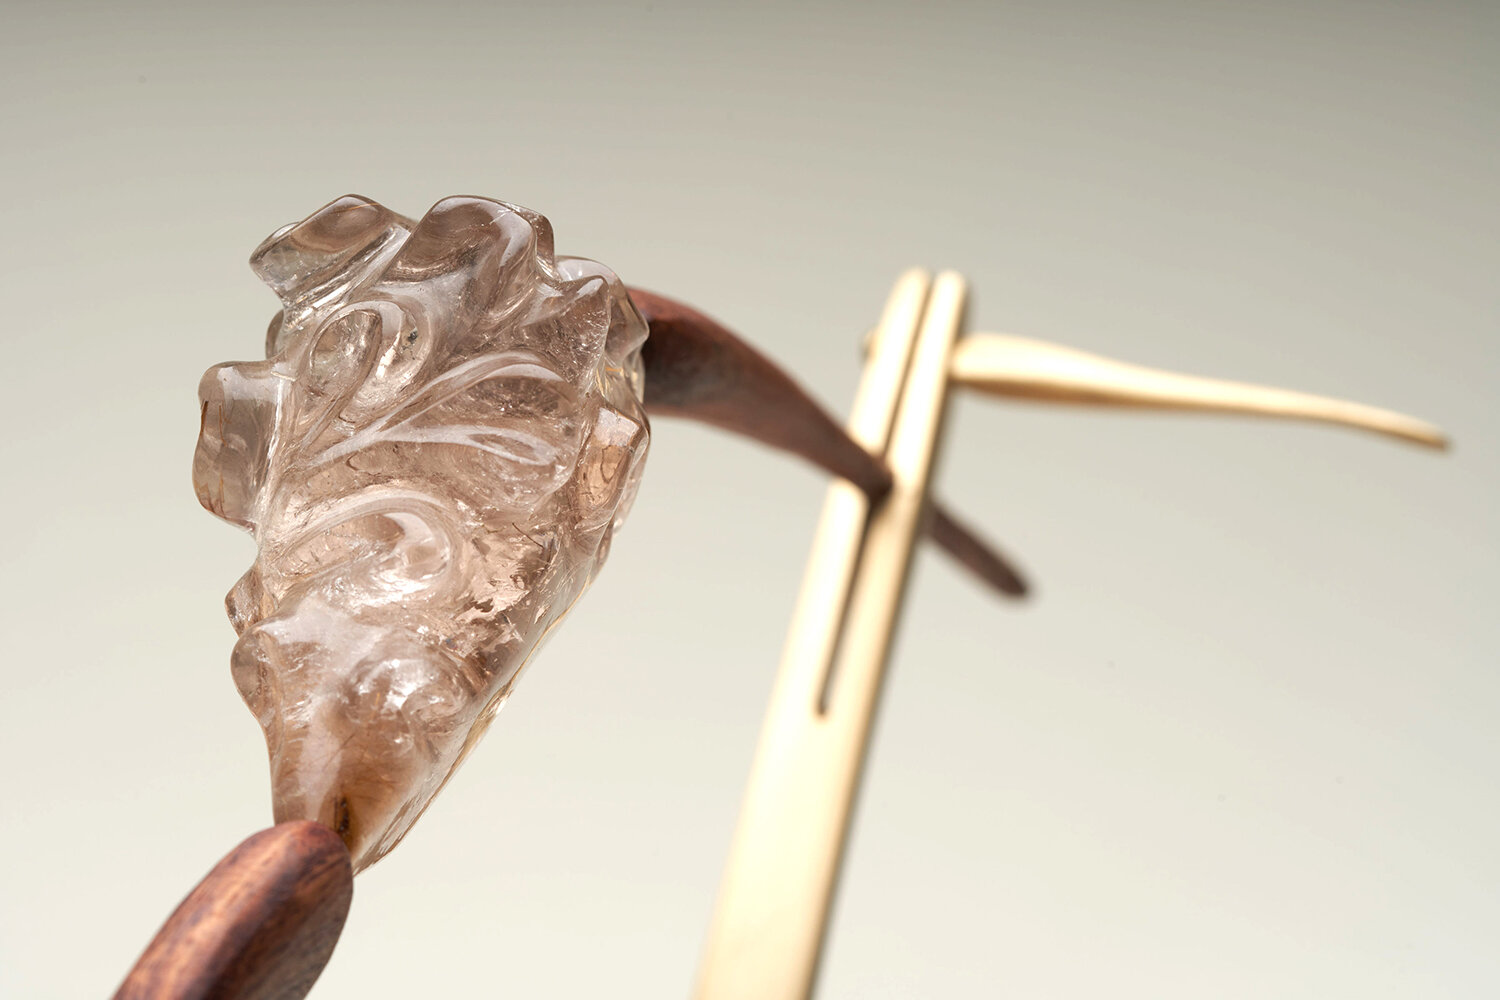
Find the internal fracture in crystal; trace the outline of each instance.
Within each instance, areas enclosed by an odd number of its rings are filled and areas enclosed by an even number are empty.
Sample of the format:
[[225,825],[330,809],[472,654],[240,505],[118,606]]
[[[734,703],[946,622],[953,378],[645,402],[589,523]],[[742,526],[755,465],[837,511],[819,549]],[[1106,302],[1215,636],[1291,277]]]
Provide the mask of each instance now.
[[615,274],[592,260],[555,256],[548,220],[524,208],[479,198],[446,198],[415,223],[363,198],[348,195],[274,234],[252,255],[252,267],[282,300],[266,338],[266,360],[216,365],[201,380],[202,426],[192,473],[203,506],[254,534],[259,554],[226,601],[239,637],[232,656],[233,679],[266,734],[276,819],[316,819],[341,833],[359,870],[393,849],[483,734],[537,646],[580,596],[599,569],[635,494],[648,446],[640,354],[647,328]]

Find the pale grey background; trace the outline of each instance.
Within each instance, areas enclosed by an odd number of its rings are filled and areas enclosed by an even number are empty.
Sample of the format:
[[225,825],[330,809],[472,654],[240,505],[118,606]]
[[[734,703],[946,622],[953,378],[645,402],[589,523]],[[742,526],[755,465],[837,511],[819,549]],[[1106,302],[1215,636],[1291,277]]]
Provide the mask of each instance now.
[[[5,308],[0,754],[0,996],[105,996],[180,896],[229,845],[269,821],[263,744],[229,680],[222,596],[250,559],[250,541],[197,509],[188,481],[200,370],[257,352],[274,301],[243,264],[265,234],[349,190],[415,214],[446,193],[491,194],[549,213],[561,247],[708,308],[764,346],[840,410],[856,381],[856,347],[900,268],[954,266],[974,279],[974,323],[1191,371],[1271,381],[1401,408],[1448,425],[1459,447],[1445,458],[1340,431],[1198,418],[1080,413],[965,400],[955,410],[941,490],[1016,551],[1041,585],[1038,601],[999,606],[935,556],[921,557],[824,974],[826,997],[1488,997],[1500,994],[1500,747],[1497,743],[1496,169],[1500,4],[1130,3],[682,8],[667,4],[366,6],[7,4],[0,23],[0,280]],[[602,579],[530,673],[490,737],[399,851],[360,879],[347,931],[315,997],[670,997],[686,995],[823,482],[801,465],[702,429],[659,422],[642,497]]]

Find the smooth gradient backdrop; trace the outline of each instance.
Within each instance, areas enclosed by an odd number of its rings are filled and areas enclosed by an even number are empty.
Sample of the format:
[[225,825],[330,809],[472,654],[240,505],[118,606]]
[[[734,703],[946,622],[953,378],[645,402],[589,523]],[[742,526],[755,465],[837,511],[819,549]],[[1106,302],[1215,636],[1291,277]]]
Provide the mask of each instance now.
[[[932,552],[919,558],[823,973],[824,997],[1459,998],[1500,996],[1500,681],[1497,614],[1500,6],[1493,3],[1053,3],[680,6],[672,3],[88,4],[10,2],[0,14],[0,280],[4,304],[0,626],[0,996],[37,999],[106,996],[181,896],[233,843],[270,821],[262,736],[231,685],[222,596],[251,560],[251,541],[197,508],[188,479],[202,369],[257,354],[275,301],[244,264],[263,236],[348,191],[415,215],[452,192],[497,196],[549,214],[562,252],[601,258],[629,281],[698,303],[768,350],[841,413],[857,379],[859,342],[903,267],[959,268],[974,282],[973,326],[1044,338],[1131,360],[1357,398],[1442,422],[1458,439],[1446,457],[1339,430],[1227,419],[1076,411],[963,399],[953,411],[940,491],[1017,554],[1039,585],[1025,606],[995,602]],[[637,509],[599,582],[532,668],[489,737],[400,849],[358,880],[351,920],[314,997],[686,997],[824,482],[801,464],[706,429],[660,421]]]

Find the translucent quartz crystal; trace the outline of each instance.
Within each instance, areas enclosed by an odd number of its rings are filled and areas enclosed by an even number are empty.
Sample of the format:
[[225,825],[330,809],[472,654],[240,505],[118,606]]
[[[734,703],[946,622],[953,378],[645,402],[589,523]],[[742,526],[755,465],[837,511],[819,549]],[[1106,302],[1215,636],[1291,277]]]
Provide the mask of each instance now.
[[251,531],[259,545],[256,561],[227,597],[229,616],[240,637],[231,658],[234,681],[265,732],[271,764],[275,818],[320,820],[343,835],[359,870],[392,850],[486,730],[527,660],[596,574],[633,497],[648,447],[640,356],[647,329],[616,276],[597,262],[555,256],[547,219],[526,209],[478,198],[447,198],[415,223],[363,198],[348,196],[273,234],[253,255],[251,264],[284,305],[267,332],[266,360],[218,365],[201,382],[202,428],[192,471],[197,495],[208,510]]

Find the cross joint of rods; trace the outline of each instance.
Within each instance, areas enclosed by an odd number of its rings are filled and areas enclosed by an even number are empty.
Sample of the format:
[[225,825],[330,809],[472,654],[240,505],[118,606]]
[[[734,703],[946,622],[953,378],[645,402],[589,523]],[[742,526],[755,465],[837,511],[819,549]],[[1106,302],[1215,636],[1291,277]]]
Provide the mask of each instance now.
[[900,276],[868,341],[865,368],[847,425],[850,437],[887,463],[892,479],[891,492],[875,501],[846,481],[829,487],[768,707],[699,971],[696,1000],[804,1000],[814,989],[868,743],[915,547],[929,513],[927,500],[950,390],[955,387],[1031,401],[1282,417],[1344,425],[1439,449],[1448,443],[1439,428],[1392,411],[1298,392],[1155,370],[1021,337],[964,332],[967,286],[960,274],[913,271]]

